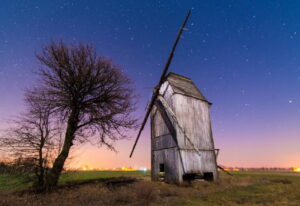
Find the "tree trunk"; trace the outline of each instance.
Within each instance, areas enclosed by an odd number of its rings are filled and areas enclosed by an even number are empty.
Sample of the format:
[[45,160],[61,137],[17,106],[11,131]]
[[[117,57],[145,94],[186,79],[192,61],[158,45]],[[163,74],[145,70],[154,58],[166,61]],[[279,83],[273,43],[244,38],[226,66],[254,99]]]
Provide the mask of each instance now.
[[79,112],[73,110],[70,115],[68,121],[67,125],[67,129],[64,142],[63,147],[60,153],[56,159],[55,160],[53,166],[47,175],[46,180],[45,188],[46,190],[50,190],[55,186],[57,185],[58,181],[58,180],[63,169],[64,164],[69,154],[70,149],[73,144],[73,141],[75,137],[75,132],[76,132],[79,120],[78,121]]
[[42,150],[44,143],[43,145],[43,140],[39,149],[39,161],[38,165],[39,163],[38,168],[39,168],[38,171],[39,169],[38,174],[38,187],[40,187],[44,186],[44,171],[43,158],[43,154]]

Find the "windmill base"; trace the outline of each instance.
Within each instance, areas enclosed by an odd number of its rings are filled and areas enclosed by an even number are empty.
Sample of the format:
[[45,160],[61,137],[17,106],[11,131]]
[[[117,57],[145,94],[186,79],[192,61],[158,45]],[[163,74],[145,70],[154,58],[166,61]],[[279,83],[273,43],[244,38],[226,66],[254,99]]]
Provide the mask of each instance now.
[[179,184],[179,185],[186,182],[191,182],[195,180],[199,180],[211,182],[216,181],[218,180],[218,176],[214,176],[214,173],[212,172],[206,172],[202,174],[196,173],[189,173],[182,175],[182,178],[178,178],[178,181],[172,181],[170,182],[166,177],[166,173],[164,172],[159,172],[159,174],[157,177],[156,175],[152,175],[152,181],[158,181],[165,182],[173,184]]

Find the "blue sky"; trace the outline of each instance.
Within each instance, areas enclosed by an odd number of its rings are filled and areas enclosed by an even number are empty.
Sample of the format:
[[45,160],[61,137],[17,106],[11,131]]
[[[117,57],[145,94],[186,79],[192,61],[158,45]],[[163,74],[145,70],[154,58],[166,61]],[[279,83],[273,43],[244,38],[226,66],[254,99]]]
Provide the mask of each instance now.
[[[142,117],[147,101],[151,95],[151,90],[157,83],[175,37],[188,9],[192,9],[192,15],[175,54],[170,71],[190,77],[204,94],[213,104],[211,110],[213,129],[216,145],[221,151],[218,162],[226,165],[257,166],[285,166],[300,165],[300,128],[300,5],[299,1],[178,1],[66,1],[62,0],[42,1],[31,1],[3,0],[0,5],[0,122],[3,129],[6,125],[4,120],[23,111],[23,90],[34,83],[35,77],[32,72],[39,67],[35,57],[42,47],[51,41],[62,40],[71,44],[81,42],[94,45],[99,55],[105,56],[121,67],[132,79],[137,92],[140,96],[137,115]],[[121,151],[117,154],[111,154],[126,164],[150,165],[149,142],[150,132],[146,129],[138,146],[136,159],[126,161],[132,142],[122,142],[116,145]],[[88,159],[89,151],[82,154]],[[99,165],[107,165],[98,160]]]

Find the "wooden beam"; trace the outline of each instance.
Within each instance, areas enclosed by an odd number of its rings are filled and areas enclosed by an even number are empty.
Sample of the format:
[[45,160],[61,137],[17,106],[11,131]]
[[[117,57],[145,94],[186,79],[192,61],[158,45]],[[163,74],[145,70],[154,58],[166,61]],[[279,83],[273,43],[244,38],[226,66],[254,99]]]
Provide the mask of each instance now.
[[176,146],[171,146],[173,147],[168,147],[157,149],[152,150],[155,151],[159,151],[167,149],[172,149],[177,148],[178,150],[180,149]]
[[[160,94],[155,102],[155,106],[156,105],[158,110],[162,116],[162,117],[166,124],[175,142],[177,147],[179,148],[178,142],[177,139],[177,133],[175,128],[169,116],[170,115],[172,119],[176,118],[174,112],[169,107],[167,103],[162,96],[161,97]],[[183,171],[184,174],[185,172],[185,170],[183,162],[182,155],[180,150],[178,150],[179,154],[179,156]]]
[[168,115],[166,111],[164,106],[160,100],[156,100],[158,101],[155,101],[155,104],[163,119],[168,129],[176,144],[178,147],[178,142],[176,136],[176,130],[173,125],[173,124]]
[[194,148],[190,149],[192,148],[180,148],[180,150],[192,150],[205,151],[219,151],[219,149],[208,149]]

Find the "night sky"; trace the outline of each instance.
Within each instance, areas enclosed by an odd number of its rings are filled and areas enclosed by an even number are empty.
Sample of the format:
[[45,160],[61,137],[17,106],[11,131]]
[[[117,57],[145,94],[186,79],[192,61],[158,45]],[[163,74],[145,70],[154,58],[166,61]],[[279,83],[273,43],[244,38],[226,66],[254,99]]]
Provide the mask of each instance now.
[[[36,1],[1,0],[0,8],[0,128],[6,128],[5,120],[24,111],[23,94],[24,89],[32,86],[36,78],[33,72],[38,66],[35,54],[52,40],[61,40],[73,44],[80,42],[92,44],[96,47],[98,53],[111,59],[130,76],[140,97],[136,115],[142,119],[146,105],[151,96],[152,89],[157,83],[178,30],[189,8],[192,9],[192,14],[182,38],[177,48],[170,70],[191,78],[210,102],[214,103],[211,108],[212,125],[216,148],[221,149],[218,159],[219,164],[230,166],[282,166],[286,167],[295,166],[300,167],[300,1],[219,1],[178,0],[160,1],[91,1],[66,1],[60,0]],[[108,151],[104,148],[99,149],[88,145],[83,146],[73,154],[74,158],[70,164],[73,168],[88,164],[91,167],[119,167],[123,166],[150,167],[150,134],[148,126],[144,131],[133,158],[128,158],[134,139],[118,142],[116,146],[118,153]],[[0,158],[6,157],[1,153]]]

